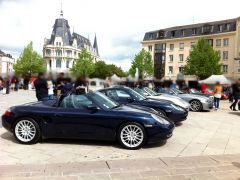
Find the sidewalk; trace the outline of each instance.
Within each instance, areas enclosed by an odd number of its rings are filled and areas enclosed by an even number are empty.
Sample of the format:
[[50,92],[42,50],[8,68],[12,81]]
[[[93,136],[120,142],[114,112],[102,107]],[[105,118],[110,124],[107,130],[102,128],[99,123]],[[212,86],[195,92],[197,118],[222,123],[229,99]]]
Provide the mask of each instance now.
[[64,179],[69,180],[88,180],[93,179],[97,180],[128,179],[136,180],[137,179],[141,180],[174,179],[180,180],[189,179],[202,179],[206,180],[223,179],[240,179],[240,154],[236,155],[206,156],[163,158],[147,159],[125,160],[99,161],[92,162],[72,163],[37,165],[4,165],[0,166],[0,180],[7,180],[11,179],[22,180],[30,180],[55,179],[60,180]]

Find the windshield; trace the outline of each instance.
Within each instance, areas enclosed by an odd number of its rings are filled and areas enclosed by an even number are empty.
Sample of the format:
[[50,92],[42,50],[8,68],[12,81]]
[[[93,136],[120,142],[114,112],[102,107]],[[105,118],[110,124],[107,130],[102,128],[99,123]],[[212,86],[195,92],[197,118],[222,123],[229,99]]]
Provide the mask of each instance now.
[[134,90],[129,88],[129,92],[133,97],[134,95],[134,97],[137,101],[141,101],[147,99],[145,97]]
[[151,94],[147,92],[142,89],[136,88],[134,88],[134,90],[143,96],[151,95]]
[[94,102],[95,103],[99,106],[104,109],[112,109],[119,106],[119,104],[113,101],[103,94],[99,92],[93,92],[95,93],[90,93],[89,96]]
[[158,94],[156,92],[149,88],[145,87],[144,90],[148,93],[153,96],[158,96]]

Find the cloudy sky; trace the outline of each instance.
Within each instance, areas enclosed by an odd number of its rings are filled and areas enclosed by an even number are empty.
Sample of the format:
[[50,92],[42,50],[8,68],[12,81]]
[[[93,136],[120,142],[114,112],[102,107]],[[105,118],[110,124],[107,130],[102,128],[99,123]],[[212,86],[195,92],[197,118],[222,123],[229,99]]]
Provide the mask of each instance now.
[[[87,37],[93,42],[95,32],[97,34],[99,49],[101,58],[110,63],[114,63],[126,70],[130,67],[131,60],[134,56],[141,48],[141,42],[145,32],[177,25],[182,25],[210,21],[221,20],[229,18],[234,18],[240,16],[239,8],[240,4],[239,0],[155,0],[63,0],[63,5],[64,17],[68,20],[72,30]],[[41,54],[45,36],[49,39],[52,29],[55,19],[59,17],[61,6],[61,0],[0,0],[0,49],[12,54],[17,58],[23,48],[29,41],[33,41],[35,49]]]

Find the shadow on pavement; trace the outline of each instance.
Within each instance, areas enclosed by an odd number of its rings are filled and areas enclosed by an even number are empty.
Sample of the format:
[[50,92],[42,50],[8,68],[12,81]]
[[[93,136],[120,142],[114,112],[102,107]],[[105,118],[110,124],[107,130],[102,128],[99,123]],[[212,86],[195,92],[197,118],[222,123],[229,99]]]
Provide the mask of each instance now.
[[229,114],[236,115],[240,116],[240,112],[238,111],[232,111],[234,112],[229,112]]
[[14,142],[14,143],[18,143],[16,139],[15,139],[13,134],[9,132],[4,132],[4,133],[0,135],[1,138],[7,140]]

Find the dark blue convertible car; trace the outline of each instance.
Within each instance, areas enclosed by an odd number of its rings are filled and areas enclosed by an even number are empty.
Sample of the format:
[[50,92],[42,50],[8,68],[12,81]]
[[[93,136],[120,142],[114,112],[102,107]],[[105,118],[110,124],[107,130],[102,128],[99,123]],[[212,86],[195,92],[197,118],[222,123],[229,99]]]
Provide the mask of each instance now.
[[38,102],[12,107],[6,111],[2,118],[2,125],[14,134],[15,138],[21,143],[26,144],[32,144],[37,142],[41,139],[52,138],[70,138],[102,140],[108,140],[113,141],[118,140],[123,147],[129,149],[137,149],[143,146],[147,142],[158,142],[172,136],[172,132],[174,128],[174,124],[166,118],[159,116],[153,109],[138,109],[124,105],[120,105],[114,102],[100,92],[84,94],[82,95],[76,95],[72,94],[55,101]]
[[146,107],[151,108],[155,110],[160,114],[167,117],[176,123],[177,123],[186,119],[188,115],[188,111],[185,109],[177,105],[170,101],[164,100],[156,100],[148,98],[145,97],[140,94],[134,90],[130,88],[122,86],[115,86],[117,87],[108,88],[100,90],[99,91],[103,93],[110,98],[120,104],[125,104],[137,106],[142,107]]

